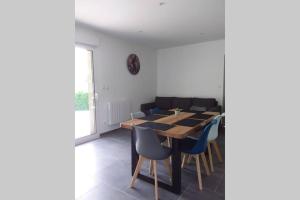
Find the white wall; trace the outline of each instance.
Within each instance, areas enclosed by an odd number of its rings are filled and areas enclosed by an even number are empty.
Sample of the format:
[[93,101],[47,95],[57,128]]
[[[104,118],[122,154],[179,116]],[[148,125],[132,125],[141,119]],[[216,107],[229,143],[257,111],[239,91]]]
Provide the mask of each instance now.
[[216,40],[218,41],[213,41],[190,45],[171,48],[158,50],[157,61],[157,95],[160,96],[194,97],[211,97],[216,98],[219,104],[222,105],[223,93],[223,72],[224,64],[225,42],[224,40]]
[[[131,107],[131,111],[139,111],[141,102],[142,103],[152,102],[156,94],[156,85],[157,81],[156,76],[156,50],[144,47],[122,40],[108,36],[86,27],[78,24],[75,25],[75,39],[77,43],[86,43],[92,46],[96,46],[93,51],[94,63],[95,92],[99,94],[96,113],[98,118],[97,123],[97,132],[102,133],[113,129],[119,127],[119,125],[111,126],[107,125],[107,113],[106,109],[107,103],[112,100],[126,99],[130,100]],[[131,75],[127,69],[126,61],[129,54],[136,53],[139,57],[141,65],[140,72],[136,75]]]
[[[221,105],[222,103],[223,79],[224,47],[224,40],[214,41],[166,49],[157,50],[142,46],[123,40],[109,36],[76,23],[75,30],[75,39],[76,43],[87,44],[93,49],[94,65],[95,91],[99,96],[96,106],[97,124],[97,133],[102,133],[119,127],[119,125],[111,126],[107,125],[107,102],[122,99],[129,99],[132,112],[140,109],[140,104],[154,101],[155,96],[209,97],[215,97]],[[127,56],[132,53],[139,55],[141,66],[140,72],[136,75],[132,75],[128,72],[126,64]]]

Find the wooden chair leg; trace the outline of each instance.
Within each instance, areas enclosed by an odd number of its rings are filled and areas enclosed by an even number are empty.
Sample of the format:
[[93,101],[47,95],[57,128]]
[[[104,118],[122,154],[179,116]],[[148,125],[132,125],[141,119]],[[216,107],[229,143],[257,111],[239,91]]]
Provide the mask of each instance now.
[[158,200],[158,187],[157,172],[157,163],[155,159],[153,162],[154,173],[155,183],[155,200]]
[[154,161],[150,160],[149,167],[149,175],[152,176],[153,176],[153,162]]
[[198,180],[198,184],[200,191],[203,189],[202,182],[201,173],[200,166],[199,155],[195,155],[196,163],[197,172]]
[[207,161],[204,153],[202,153],[200,154],[203,162],[204,166],[207,176],[210,176],[210,173]]
[[183,168],[186,160],[186,154],[184,154],[183,157],[182,161],[181,168]]
[[171,147],[171,142],[169,137],[167,137],[167,143],[168,147]]
[[191,155],[188,155],[187,164],[190,164],[192,157]]
[[211,172],[214,172],[214,170],[212,156],[211,148],[210,143],[207,144],[208,150],[209,160],[210,164]]
[[167,171],[168,172],[170,177],[172,177],[172,173],[171,166],[169,160],[170,159],[167,159],[163,160],[163,161]]
[[218,160],[221,162],[223,162],[222,156],[218,145],[216,141],[214,141],[216,140],[212,141],[212,143],[216,152]]
[[[167,137],[167,143],[168,147],[172,148],[171,147],[171,141],[170,137]],[[172,156],[169,157],[169,162],[172,163]]]
[[167,138],[162,144],[168,147],[171,147],[171,141],[169,137],[167,137]]
[[138,174],[139,174],[140,170],[144,160],[144,156],[143,158],[140,154],[139,158],[135,171],[130,184],[130,187],[134,187],[134,184]]

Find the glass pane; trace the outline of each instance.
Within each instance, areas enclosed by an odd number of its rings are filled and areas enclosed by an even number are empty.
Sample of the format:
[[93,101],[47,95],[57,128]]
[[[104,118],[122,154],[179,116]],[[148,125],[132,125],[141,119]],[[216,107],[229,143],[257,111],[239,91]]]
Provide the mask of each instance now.
[[94,101],[94,95],[92,73],[92,52],[83,48],[77,47],[75,49],[75,139],[77,139],[94,133],[94,119],[95,115],[94,114],[95,110]]

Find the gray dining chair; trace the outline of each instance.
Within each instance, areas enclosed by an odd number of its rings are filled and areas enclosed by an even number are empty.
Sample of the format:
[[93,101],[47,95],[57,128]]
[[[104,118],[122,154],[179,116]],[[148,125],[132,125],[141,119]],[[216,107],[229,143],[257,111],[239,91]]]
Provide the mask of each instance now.
[[156,133],[153,129],[142,127],[134,126],[133,128],[133,132],[135,140],[135,144],[136,150],[139,155],[139,159],[130,184],[130,187],[134,187],[134,184],[138,174],[140,172],[143,161],[147,159],[152,161],[153,163],[154,174],[155,186],[155,199],[158,200],[158,191],[157,168],[157,161],[159,160],[163,160],[166,167],[171,177],[171,168],[170,163],[168,158],[170,157],[171,153],[171,148],[167,147],[161,145],[160,141]]
[[[132,121],[134,119],[142,118],[146,116],[144,112],[138,111],[137,112],[133,112],[130,114],[131,116]],[[165,136],[158,135],[158,137],[160,141],[160,143],[164,143],[167,142],[166,146],[167,145],[169,147],[171,147],[171,142],[169,141],[171,141],[169,137],[165,137]],[[153,164],[151,160],[150,159],[149,168],[149,174],[153,176]],[[170,163],[171,161],[171,156],[170,158]]]
[[[136,111],[138,112],[133,112],[130,114],[131,116],[132,121],[134,119],[142,118],[146,116],[145,113],[144,113],[141,111]],[[151,160],[150,159],[149,168],[149,174],[152,175],[153,175],[153,164]]]
[[140,111],[136,111],[138,112],[133,112],[129,115],[131,115],[131,119],[141,118],[146,116],[145,113],[144,113]]

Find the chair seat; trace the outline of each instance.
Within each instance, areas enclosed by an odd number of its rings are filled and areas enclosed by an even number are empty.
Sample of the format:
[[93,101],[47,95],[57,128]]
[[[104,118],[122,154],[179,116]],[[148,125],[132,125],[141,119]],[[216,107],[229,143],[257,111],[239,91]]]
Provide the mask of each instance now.
[[195,133],[193,133],[187,136],[187,138],[192,138],[190,139],[198,140],[199,139],[201,135],[201,131]]
[[158,150],[155,149],[151,149],[153,150],[146,153],[140,154],[143,156],[151,160],[164,160],[168,158],[171,154],[171,149],[167,147],[163,146],[162,145],[162,149]]
[[199,152],[193,152],[193,149],[197,142],[197,140],[190,138],[186,138],[180,141],[180,151],[184,153],[191,154],[199,154]]
[[165,141],[166,141],[167,137],[157,134],[161,144],[162,143]]

